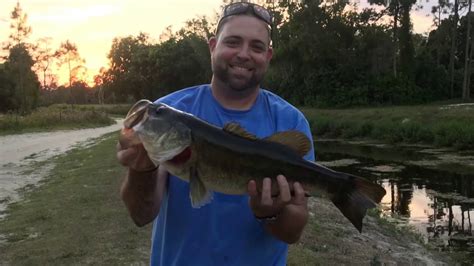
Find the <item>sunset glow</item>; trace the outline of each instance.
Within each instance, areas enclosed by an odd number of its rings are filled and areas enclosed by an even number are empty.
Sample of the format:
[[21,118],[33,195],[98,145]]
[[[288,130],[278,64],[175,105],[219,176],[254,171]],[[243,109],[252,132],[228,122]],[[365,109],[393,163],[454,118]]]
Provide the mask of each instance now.
[[[185,21],[203,14],[214,20],[223,0],[157,0],[153,1],[137,0],[84,0],[80,1],[62,0],[24,0],[19,2],[23,10],[28,16],[28,24],[33,29],[29,41],[34,42],[41,38],[48,37],[52,38],[51,47],[55,51],[61,42],[68,40],[76,44],[80,55],[85,59],[88,72],[88,82],[92,83],[93,76],[97,74],[101,67],[107,67],[107,54],[110,50],[113,38],[118,37],[135,36],[141,32],[148,33],[152,39],[157,40],[165,28],[171,25],[174,32],[183,26]],[[10,18],[10,14],[16,4],[17,0],[1,0],[0,5],[0,42],[8,41]],[[415,12],[412,18],[414,25],[414,29],[418,32],[426,32],[432,23],[432,17],[426,17],[426,12],[420,15]],[[64,70],[55,69],[55,74],[59,73],[59,84],[65,84],[68,78]]]
[[[20,2],[22,9],[28,16],[28,23],[32,28],[32,34],[28,41],[33,42],[40,38],[49,37],[53,38],[51,44],[53,50],[57,49],[60,43],[69,40],[77,45],[80,54],[86,61],[89,83],[102,67],[107,67],[107,54],[110,50],[113,38],[118,37],[134,36],[141,32],[148,33],[152,39],[157,39],[166,27],[171,25],[173,30],[178,30],[183,26],[185,21],[194,18],[199,15],[214,16],[222,2],[218,0],[202,0],[198,1],[182,0],[162,0],[156,1],[124,0],[91,0],[75,1],[53,0],[25,0]],[[1,0],[0,5],[0,38],[2,42],[7,40],[9,34],[10,14],[16,4],[17,0]],[[67,75],[64,75],[65,71],[61,69],[59,84],[67,82]]]

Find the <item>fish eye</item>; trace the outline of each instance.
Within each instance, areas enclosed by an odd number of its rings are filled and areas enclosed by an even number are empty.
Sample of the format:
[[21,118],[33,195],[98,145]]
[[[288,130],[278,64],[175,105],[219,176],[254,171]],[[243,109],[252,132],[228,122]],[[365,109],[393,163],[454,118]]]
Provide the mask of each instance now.
[[155,111],[156,114],[163,114],[166,110],[167,108],[164,106],[158,106]]

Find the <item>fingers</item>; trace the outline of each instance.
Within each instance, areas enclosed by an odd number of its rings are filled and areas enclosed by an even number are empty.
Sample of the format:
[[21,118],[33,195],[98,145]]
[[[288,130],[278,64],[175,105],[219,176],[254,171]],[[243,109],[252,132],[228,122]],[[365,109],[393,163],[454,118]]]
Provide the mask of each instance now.
[[282,203],[286,203],[290,202],[291,198],[291,194],[289,185],[284,175],[278,175],[277,178],[277,180],[279,188],[279,199]]
[[271,179],[269,178],[264,178],[262,182],[262,188],[260,193],[258,190],[256,181],[253,180],[249,181],[247,189],[250,197],[250,201],[251,205],[252,205],[259,208],[268,208],[272,206],[273,204],[273,200],[271,196]]
[[122,149],[119,143],[117,146],[117,158],[120,163],[125,166],[129,166],[130,163],[137,157],[138,153],[138,151],[136,147],[130,147],[126,149]]
[[305,194],[306,194],[305,191],[302,186],[299,182],[294,182],[293,186],[294,190],[294,194],[293,203],[297,205],[301,205],[306,203],[305,202],[307,201]]
[[116,155],[119,162],[121,164],[124,166],[131,167],[137,170],[142,169],[148,169],[154,167],[154,164],[150,160],[145,149],[141,144],[128,147],[124,148],[119,142],[117,145],[117,153]]
[[268,207],[273,205],[273,200],[271,196],[272,195],[271,190],[271,179],[267,177],[263,179],[262,185],[261,200],[261,204],[264,206],[268,206]]
[[[277,185],[279,192],[278,198],[272,197],[272,179],[268,178],[263,178],[261,186],[261,191],[259,191],[256,181],[253,180],[248,183],[247,189],[250,197],[249,201],[250,205],[256,216],[263,217],[274,215],[282,210],[287,204],[304,205],[306,202],[305,191],[300,183],[296,182],[290,185],[285,176],[279,174],[273,182],[275,189]],[[292,189],[294,193],[292,196]]]
[[253,206],[257,206],[259,202],[259,194],[257,189],[257,185],[255,181],[254,180],[250,180],[252,181],[249,181],[247,189],[250,197],[250,205]]
[[249,181],[248,186],[248,193],[250,197],[258,197],[258,194],[256,182],[254,180],[250,180],[252,181]]
[[271,178],[264,178],[262,182],[262,185],[260,193],[258,190],[256,181],[250,180],[247,187],[249,196],[250,196],[249,203],[253,211],[255,216],[260,217],[264,217],[274,215],[275,211],[274,201],[271,196]]
[[[276,201],[279,203],[283,203],[285,204],[291,201],[292,197],[289,183],[283,175],[278,175],[276,179],[278,186],[279,195]],[[272,196],[272,180],[268,177],[263,179],[261,192],[260,201],[262,205],[270,205],[274,204],[275,199]],[[252,180],[248,184],[248,192],[250,196],[254,198],[258,196],[259,192],[258,191],[256,182]]]

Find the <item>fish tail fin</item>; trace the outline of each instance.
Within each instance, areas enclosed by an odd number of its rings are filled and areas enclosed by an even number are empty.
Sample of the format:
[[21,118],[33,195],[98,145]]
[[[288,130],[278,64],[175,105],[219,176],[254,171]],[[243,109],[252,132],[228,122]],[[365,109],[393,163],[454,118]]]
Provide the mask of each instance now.
[[385,189],[379,185],[371,182],[360,177],[346,174],[349,181],[339,188],[339,190],[330,198],[335,205],[350,222],[357,228],[359,232],[362,232],[362,222],[368,209],[376,207],[386,193]]

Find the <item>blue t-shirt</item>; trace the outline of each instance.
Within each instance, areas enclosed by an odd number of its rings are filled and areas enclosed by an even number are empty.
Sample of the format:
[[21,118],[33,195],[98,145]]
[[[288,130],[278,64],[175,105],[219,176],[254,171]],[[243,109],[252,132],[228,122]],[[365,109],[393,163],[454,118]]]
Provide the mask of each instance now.
[[[214,192],[212,202],[198,209],[192,208],[189,196],[189,188],[188,183],[170,175],[168,182],[166,193],[163,198],[159,214],[154,222],[152,236],[151,265],[282,265],[286,264],[288,245],[272,236],[264,229],[264,225],[256,220],[248,204],[248,195],[230,195]],[[209,85],[202,85],[181,90],[159,99],[158,101],[194,115],[210,123],[221,127],[230,122],[237,122],[247,130],[260,138],[269,136],[276,132],[294,129],[302,131],[312,140],[308,123],[300,111],[278,96],[268,91],[261,89],[254,105],[248,111],[238,111],[225,109],[213,97]],[[314,152],[312,149],[305,158],[309,160],[314,160]]]

